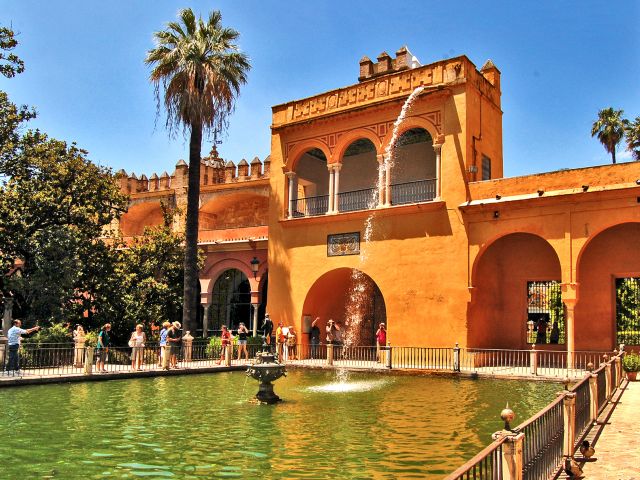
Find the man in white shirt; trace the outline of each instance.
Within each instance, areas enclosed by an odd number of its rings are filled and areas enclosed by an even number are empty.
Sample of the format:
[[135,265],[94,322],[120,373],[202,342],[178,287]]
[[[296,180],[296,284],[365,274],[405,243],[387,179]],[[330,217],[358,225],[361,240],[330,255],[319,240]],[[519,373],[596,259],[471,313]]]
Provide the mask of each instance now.
[[21,329],[21,320],[13,320],[13,325],[8,331],[7,335],[8,339],[9,357],[7,368],[7,373],[13,370],[15,373],[19,373],[19,348],[21,340],[21,335],[25,334],[29,334],[40,329],[40,327],[36,326],[30,329]]

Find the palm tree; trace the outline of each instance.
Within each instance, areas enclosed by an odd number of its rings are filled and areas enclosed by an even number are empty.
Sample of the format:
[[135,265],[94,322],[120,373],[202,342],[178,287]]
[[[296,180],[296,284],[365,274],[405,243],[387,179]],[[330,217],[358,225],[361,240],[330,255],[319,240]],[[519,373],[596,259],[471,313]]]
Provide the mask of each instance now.
[[225,130],[241,86],[246,83],[250,64],[247,56],[240,52],[236,44],[239,34],[235,29],[222,27],[220,11],[212,11],[206,21],[196,17],[191,9],[179,10],[177,22],[169,22],[166,29],[154,33],[155,47],[147,52],[145,63],[152,67],[149,80],[154,84],[159,114],[161,101],[161,90],[167,118],[166,125],[171,135],[180,130],[190,134],[189,155],[189,170],[185,238],[183,321],[184,328],[193,330],[199,302],[197,297],[198,279],[198,253],[197,248],[201,150],[203,133],[218,133]]
[[634,160],[640,161],[640,116],[637,116],[633,122],[628,122],[625,129],[625,134],[626,138],[627,148],[631,153]]
[[598,118],[593,124],[591,133],[592,137],[597,135],[598,139],[603,145],[607,152],[611,154],[612,158],[612,163],[616,164],[615,151],[617,145],[623,137],[625,132],[625,126],[628,121],[622,118],[623,110],[615,110],[611,107],[598,111]]

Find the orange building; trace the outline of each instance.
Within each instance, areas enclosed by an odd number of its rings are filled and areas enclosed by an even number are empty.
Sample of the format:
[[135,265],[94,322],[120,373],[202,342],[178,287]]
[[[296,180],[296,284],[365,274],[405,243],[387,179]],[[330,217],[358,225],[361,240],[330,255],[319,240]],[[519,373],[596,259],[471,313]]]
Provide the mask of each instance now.
[[[244,159],[237,164],[222,161],[214,147],[209,156],[202,159],[201,172],[201,200],[199,226],[199,245],[205,256],[205,264],[200,274],[201,307],[198,318],[198,334],[206,335],[220,331],[222,324],[237,328],[239,322],[244,322],[249,328],[258,327],[264,317],[267,295],[267,260],[269,181],[269,157],[262,162],[256,156],[250,164]],[[144,174],[139,178],[122,170],[118,174],[121,190],[130,196],[129,208],[116,226],[125,238],[142,234],[146,226],[155,226],[163,224],[163,205],[174,212],[172,229],[183,232],[187,199],[188,165],[180,159],[173,174],[154,174],[148,179]]]
[[[319,315],[321,332],[330,317],[342,323],[350,342],[374,345],[374,332],[380,322],[388,323],[388,339],[393,345],[460,346],[521,349],[534,342],[572,350],[611,350],[618,342],[637,343],[640,329],[620,331],[618,297],[625,281],[640,284],[640,163],[631,163],[570,170],[503,179],[500,72],[490,60],[479,70],[465,55],[423,66],[403,47],[394,58],[383,52],[375,62],[363,57],[357,84],[273,107],[269,215],[269,255],[270,287],[268,307],[272,317],[308,333],[311,319]],[[394,139],[394,123],[411,93],[415,99]]]

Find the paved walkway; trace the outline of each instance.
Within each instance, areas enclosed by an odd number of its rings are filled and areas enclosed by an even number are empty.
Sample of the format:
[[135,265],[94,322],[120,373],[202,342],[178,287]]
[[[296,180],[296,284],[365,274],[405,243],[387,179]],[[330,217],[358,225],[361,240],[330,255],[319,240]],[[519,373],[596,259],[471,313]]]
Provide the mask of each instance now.
[[637,436],[640,426],[640,382],[629,382],[619,395],[614,397],[613,407],[612,411],[606,412],[600,420],[607,420],[601,429],[592,429],[597,430],[590,439],[594,445],[596,461],[588,462],[583,465],[584,478],[598,480],[640,480],[640,441]]

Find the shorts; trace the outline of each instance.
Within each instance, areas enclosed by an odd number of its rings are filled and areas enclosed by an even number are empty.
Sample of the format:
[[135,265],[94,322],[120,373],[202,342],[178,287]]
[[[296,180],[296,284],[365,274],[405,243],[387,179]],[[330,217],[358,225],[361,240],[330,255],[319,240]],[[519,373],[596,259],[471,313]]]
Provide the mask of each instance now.
[[238,340],[238,345],[247,345],[247,340]]
[[138,360],[142,361],[143,359],[143,355],[144,347],[139,346],[141,347],[133,347],[132,349],[132,353],[131,358],[132,362],[136,362]]
[[103,348],[96,350],[96,356],[97,360],[101,362],[105,362],[107,358],[107,350]]

